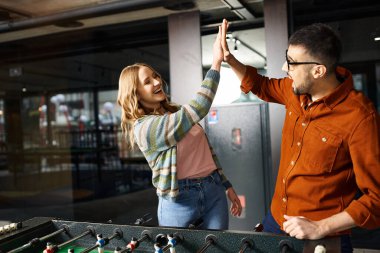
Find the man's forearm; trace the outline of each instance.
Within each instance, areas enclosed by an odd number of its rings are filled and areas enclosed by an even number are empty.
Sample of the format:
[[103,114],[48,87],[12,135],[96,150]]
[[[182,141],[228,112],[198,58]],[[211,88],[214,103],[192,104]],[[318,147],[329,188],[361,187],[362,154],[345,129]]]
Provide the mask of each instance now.
[[302,216],[291,216],[283,215],[286,220],[283,224],[283,228],[286,233],[293,237],[295,237],[298,239],[309,239],[313,240],[322,238],[335,233],[349,229],[356,226],[352,217],[346,212],[344,211],[325,219],[317,221],[313,221],[309,219]]
[[318,222],[319,224],[323,234],[326,235],[332,234],[338,232],[352,228],[356,226],[354,221],[350,215],[346,212],[344,211],[342,212],[325,219],[321,220]]

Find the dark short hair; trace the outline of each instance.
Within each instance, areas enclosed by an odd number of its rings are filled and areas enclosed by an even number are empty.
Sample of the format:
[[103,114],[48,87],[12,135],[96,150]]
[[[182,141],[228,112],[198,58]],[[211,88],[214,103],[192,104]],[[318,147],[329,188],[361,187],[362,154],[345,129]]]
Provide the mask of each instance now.
[[326,66],[328,72],[334,72],[335,69],[340,59],[342,49],[342,45],[341,40],[338,34],[329,26],[325,24],[320,23],[316,23],[311,25],[306,26],[298,30],[293,34],[291,36],[289,40],[289,45],[296,45],[303,46],[311,56],[315,57],[317,61]]

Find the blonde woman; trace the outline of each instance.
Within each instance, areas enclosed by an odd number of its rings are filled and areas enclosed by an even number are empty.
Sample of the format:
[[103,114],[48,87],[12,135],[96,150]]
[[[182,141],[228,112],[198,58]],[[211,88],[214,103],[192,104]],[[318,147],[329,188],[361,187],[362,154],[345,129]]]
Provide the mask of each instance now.
[[207,73],[198,92],[192,100],[187,104],[180,106],[170,103],[163,89],[163,79],[150,65],[138,63],[127,67],[122,70],[119,81],[118,104],[122,107],[121,126],[132,148],[137,144],[148,162],[152,170],[152,182],[156,189],[159,200],[158,213],[159,226],[188,227],[194,220],[203,219],[202,229],[228,229],[228,207],[226,193],[232,204],[230,210],[232,215],[240,217],[242,206],[231,184],[226,178],[208,141],[204,131],[198,122],[207,115],[210,108],[218,86],[220,76],[219,72],[223,56],[221,45],[221,27],[213,47],[213,60],[212,67]]

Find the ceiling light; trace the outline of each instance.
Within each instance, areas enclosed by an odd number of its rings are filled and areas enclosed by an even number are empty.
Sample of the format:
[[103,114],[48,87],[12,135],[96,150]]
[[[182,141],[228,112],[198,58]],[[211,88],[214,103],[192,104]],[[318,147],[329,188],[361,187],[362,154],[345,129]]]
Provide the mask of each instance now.
[[371,33],[371,39],[372,37],[375,42],[380,41],[380,28],[376,28],[376,30]]
[[234,39],[232,34],[231,33],[227,33],[226,36],[226,41],[229,42],[233,40]]
[[9,76],[12,77],[17,77],[22,76],[22,67],[12,67],[10,68],[9,69]]
[[236,45],[240,44],[237,42],[240,42],[236,39],[234,39],[234,50],[235,52],[238,51],[238,46]]

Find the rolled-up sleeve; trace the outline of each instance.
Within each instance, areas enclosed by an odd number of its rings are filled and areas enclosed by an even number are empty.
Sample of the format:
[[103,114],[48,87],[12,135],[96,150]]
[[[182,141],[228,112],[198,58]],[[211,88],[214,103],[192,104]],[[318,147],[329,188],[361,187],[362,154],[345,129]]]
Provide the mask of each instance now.
[[287,77],[279,79],[274,78],[270,78],[261,75],[257,73],[257,69],[250,66],[246,66],[246,71],[244,76],[242,80],[240,88],[245,93],[251,92],[256,95],[261,99],[268,102],[272,102],[282,104],[286,104],[290,96],[296,96],[292,92],[291,86],[293,81]]
[[358,124],[350,139],[350,152],[352,159],[356,182],[362,194],[357,200],[352,201],[348,207],[344,210],[354,219],[356,225],[368,229],[372,229],[380,227],[380,124],[379,115],[376,111],[371,114]]

